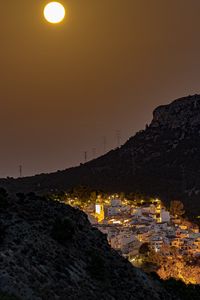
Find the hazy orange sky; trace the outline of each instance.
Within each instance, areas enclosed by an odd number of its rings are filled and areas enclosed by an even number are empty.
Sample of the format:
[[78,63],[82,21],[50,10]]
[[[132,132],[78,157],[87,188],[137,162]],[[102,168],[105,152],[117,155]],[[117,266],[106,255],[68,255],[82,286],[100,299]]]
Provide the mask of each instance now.
[[0,54],[0,94],[1,99],[0,122],[1,145],[0,152],[0,176],[18,176],[18,165],[23,164],[23,174],[28,175],[43,172],[48,172],[78,164],[83,161],[83,151],[88,151],[88,157],[91,158],[93,147],[99,156],[103,151],[103,136],[107,136],[107,150],[116,147],[116,130],[120,130],[122,143],[151,120],[152,110],[157,106],[179,97],[200,92],[200,25],[199,21],[200,7],[200,0],[71,0],[61,1],[67,8],[67,18],[61,25],[51,25],[44,21],[42,12],[44,6],[48,1],[36,0],[0,1],[0,37],[1,41]]

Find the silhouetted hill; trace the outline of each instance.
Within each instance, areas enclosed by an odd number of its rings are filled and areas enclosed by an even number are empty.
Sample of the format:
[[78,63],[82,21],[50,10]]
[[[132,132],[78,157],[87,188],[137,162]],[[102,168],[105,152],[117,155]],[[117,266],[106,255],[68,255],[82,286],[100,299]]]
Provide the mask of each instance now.
[[200,215],[200,207],[199,203],[200,191],[200,94],[179,99],[174,101],[168,105],[161,106],[155,109],[153,113],[153,119],[151,123],[145,130],[138,132],[135,136],[130,138],[123,146],[81,166],[50,174],[44,174],[32,177],[15,180],[2,180],[0,184],[12,191],[22,190],[26,192],[33,191],[66,190],[72,187],[79,185],[87,185],[93,188],[116,192],[120,191],[137,193],[148,196],[159,196],[168,204],[170,200],[177,199],[182,200],[191,214]]
[[54,201],[49,201],[44,198],[32,196],[22,200],[16,199],[8,199],[1,190],[0,199],[0,299],[37,300],[79,300],[93,300],[97,299],[106,300],[145,300],[171,300],[180,298],[173,296],[175,288],[168,294],[162,282],[152,278],[141,271],[135,268],[108,245],[106,236],[96,229],[92,227],[84,213],[69,206],[64,205]]

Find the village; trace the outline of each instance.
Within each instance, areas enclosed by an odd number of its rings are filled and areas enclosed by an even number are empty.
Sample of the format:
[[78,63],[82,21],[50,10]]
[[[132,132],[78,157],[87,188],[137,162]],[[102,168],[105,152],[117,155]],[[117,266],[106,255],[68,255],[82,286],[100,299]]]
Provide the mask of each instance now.
[[[160,199],[136,200],[129,200],[124,197],[122,198],[116,193],[105,198],[100,195],[91,201],[90,199],[82,201],[76,197],[71,198],[66,195],[61,202],[82,210],[86,213],[91,224],[107,236],[108,244],[121,255],[127,259],[136,267],[145,269],[145,265],[150,262],[158,266],[155,270],[162,279],[167,279],[172,277],[183,280],[186,283],[200,284],[200,269],[199,265],[200,257],[200,235],[198,225],[192,223],[182,216],[184,214],[183,205],[180,201],[172,201],[170,210],[166,208]],[[150,267],[150,271],[154,270]]]
[[[200,235],[198,226],[184,220],[180,217],[171,215],[167,210],[159,199],[153,199],[147,203],[143,200],[137,201],[129,201],[125,199],[121,200],[117,194],[114,195],[110,196],[106,200],[98,197],[95,203],[86,202],[82,207],[92,225],[96,227],[107,236],[108,241],[112,248],[119,251],[123,256],[128,258],[130,261],[134,261],[135,257],[139,254],[139,250],[142,244],[147,243],[152,250],[156,252],[161,252],[165,245],[168,246],[175,247],[178,251],[180,255],[191,255],[196,257],[200,256]],[[69,204],[73,206],[77,206],[77,199],[74,200],[70,199]]]

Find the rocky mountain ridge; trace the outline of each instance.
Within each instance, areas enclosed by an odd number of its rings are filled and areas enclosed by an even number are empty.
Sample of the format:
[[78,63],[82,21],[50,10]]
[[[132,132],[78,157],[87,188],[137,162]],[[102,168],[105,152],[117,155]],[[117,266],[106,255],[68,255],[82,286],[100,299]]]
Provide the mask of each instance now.
[[153,119],[150,126],[153,127],[157,127],[161,126],[166,127],[169,129],[175,129],[180,128],[183,130],[188,131],[188,129],[194,128],[198,126],[200,126],[200,95],[193,95],[195,96],[190,96],[178,99],[167,105],[163,105],[156,108],[153,113]]
[[200,214],[200,207],[199,203],[200,189],[200,95],[195,95],[182,98],[174,101],[170,104],[161,106],[155,109],[153,113],[153,119],[150,125],[146,126],[146,129],[139,132],[132,137],[122,146],[96,159],[78,167],[68,169],[50,174],[43,174],[36,176],[16,180],[12,179],[4,180],[0,180],[0,185],[5,187],[12,192],[21,191],[29,192],[32,191],[45,192],[61,190],[68,190],[75,186],[84,185],[110,192],[118,192],[122,191],[127,193],[132,192],[139,195],[160,197],[168,205],[171,200],[177,199],[183,201],[190,216],[194,217]]

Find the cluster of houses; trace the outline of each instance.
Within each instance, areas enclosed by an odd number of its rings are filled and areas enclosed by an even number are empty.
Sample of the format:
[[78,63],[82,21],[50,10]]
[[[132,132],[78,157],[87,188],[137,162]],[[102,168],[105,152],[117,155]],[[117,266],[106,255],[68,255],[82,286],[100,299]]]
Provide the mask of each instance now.
[[87,214],[89,219],[93,225],[107,235],[108,241],[112,247],[120,252],[124,256],[132,260],[138,255],[141,244],[148,243],[149,247],[156,252],[161,252],[164,246],[174,247],[178,251],[180,255],[187,255],[200,256],[200,237],[199,228],[195,225],[188,222],[184,222],[180,219],[170,215],[159,199],[156,199],[150,203],[146,203],[142,200],[141,203],[131,203],[128,201],[110,197],[112,198],[105,201],[97,200],[96,204],[90,204],[84,209]]

